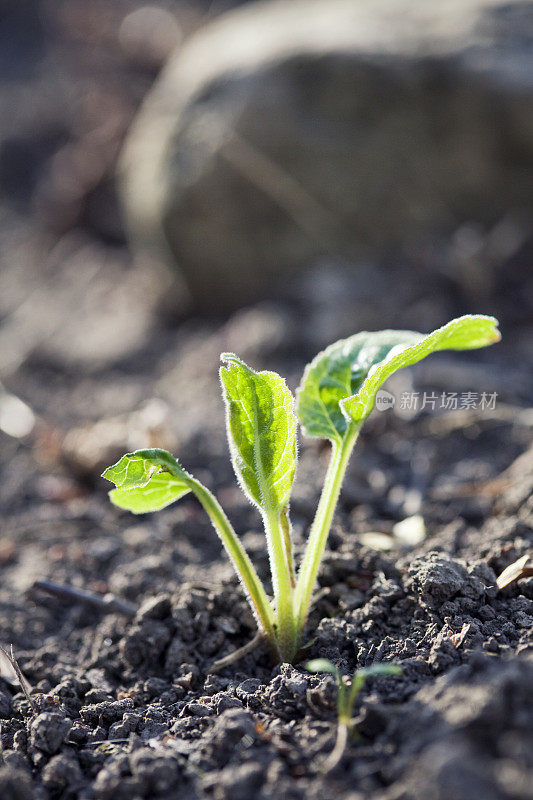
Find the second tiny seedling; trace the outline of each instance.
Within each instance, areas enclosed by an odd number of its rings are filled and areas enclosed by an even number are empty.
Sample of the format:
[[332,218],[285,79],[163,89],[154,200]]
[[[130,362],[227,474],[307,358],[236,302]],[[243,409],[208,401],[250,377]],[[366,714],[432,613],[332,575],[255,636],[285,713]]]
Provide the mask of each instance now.
[[352,719],[355,703],[362,688],[368,678],[380,676],[400,675],[402,671],[398,665],[380,663],[356,670],[350,680],[340,673],[333,663],[327,659],[314,659],[306,664],[306,668],[311,672],[318,673],[324,672],[332,674],[335,678],[337,685],[337,736],[335,746],[323,764],[322,771],[327,773],[336,767],[343,755],[353,726]]
[[[362,425],[372,410],[377,392],[386,379],[397,370],[414,364],[436,351],[476,349],[497,342],[500,338],[495,318],[479,315],[467,315],[454,320],[428,335],[407,331],[362,332],[333,344],[319,354],[306,368],[297,394],[295,415],[293,397],[284,380],[274,372],[256,372],[233,354],[223,354],[220,375],[226,410],[227,432],[234,470],[244,492],[263,517],[275,599],[271,602],[244,547],[215,496],[181,466],[169,452],[158,449],[140,450],[126,455],[102,474],[117,487],[109,493],[112,503],[135,513],[158,511],[189,493],[194,494],[207,513],[228,554],[243,585],[260,630],[266,638],[278,661],[294,662],[301,647],[313,591],[348,462]],[[331,441],[330,462],[301,566],[297,575],[293,555],[289,504],[297,463],[297,421],[307,436]]]

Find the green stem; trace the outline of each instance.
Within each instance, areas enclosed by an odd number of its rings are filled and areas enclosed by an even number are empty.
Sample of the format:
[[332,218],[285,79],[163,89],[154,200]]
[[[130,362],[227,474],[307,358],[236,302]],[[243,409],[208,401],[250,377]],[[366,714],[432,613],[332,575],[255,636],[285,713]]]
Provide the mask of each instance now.
[[276,636],[281,656],[284,661],[292,661],[296,651],[297,630],[294,609],[294,589],[287,560],[285,533],[281,517],[283,513],[273,511],[265,512],[264,521],[268,544],[276,611]]
[[297,615],[297,634],[301,636],[306,622],[313,590],[324,552],[334,513],[350,456],[358,436],[359,426],[351,422],[341,442],[333,442],[332,447],[331,457],[322,492],[310,533],[308,542],[297,583],[295,597],[295,607]]
[[288,511],[288,507],[286,507],[281,514],[280,519],[283,533],[287,567],[292,587],[295,588],[296,583],[293,550],[292,540],[291,525]]
[[337,684],[338,688],[337,705],[338,721],[347,724],[349,723],[350,716],[347,712],[347,688],[345,677],[337,672]]
[[212,493],[200,483],[191,477],[189,482],[191,489],[209,516],[213,525],[234,565],[236,571],[243,584],[253,611],[269,642],[275,647],[276,641],[275,619],[273,609],[262,584],[250,559],[227,517],[219,503]]
[[356,671],[353,676],[351,686],[347,698],[346,707],[347,715],[349,719],[352,717],[354,707],[358,696],[366,680],[366,673],[360,671]]

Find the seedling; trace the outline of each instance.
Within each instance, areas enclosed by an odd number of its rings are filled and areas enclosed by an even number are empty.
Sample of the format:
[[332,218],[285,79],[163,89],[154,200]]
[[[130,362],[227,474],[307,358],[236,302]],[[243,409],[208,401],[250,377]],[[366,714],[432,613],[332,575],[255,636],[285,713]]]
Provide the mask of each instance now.
[[353,728],[353,710],[358,696],[367,678],[375,676],[394,675],[399,675],[403,672],[399,666],[392,664],[376,664],[369,667],[356,670],[351,679],[341,674],[331,661],[324,659],[316,659],[305,664],[308,671],[316,673],[325,672],[333,675],[337,683],[337,712],[338,718],[336,742],[334,748],[322,766],[323,772],[328,772],[335,768],[342,757],[350,734]]
[[[227,432],[234,470],[244,493],[258,509],[263,519],[270,562],[274,598],[271,602],[242,544],[215,496],[181,466],[170,453],[159,449],[140,450],[126,455],[102,474],[117,487],[109,493],[112,503],[135,514],[157,511],[192,492],[206,511],[230,558],[243,585],[258,625],[279,660],[293,662],[301,646],[313,591],[348,462],[362,425],[372,410],[377,391],[388,377],[397,370],[416,363],[432,353],[443,349],[462,350],[484,347],[501,339],[493,317],[467,315],[452,321],[428,335],[407,331],[363,332],[335,343],[319,354],[306,368],[297,395],[295,416],[293,398],[283,379],[274,372],[255,372],[234,354],[223,354],[220,375],[226,410]],[[297,416],[306,436],[330,440],[331,446],[330,462],[301,565],[297,576],[293,556],[289,503],[297,462]]]

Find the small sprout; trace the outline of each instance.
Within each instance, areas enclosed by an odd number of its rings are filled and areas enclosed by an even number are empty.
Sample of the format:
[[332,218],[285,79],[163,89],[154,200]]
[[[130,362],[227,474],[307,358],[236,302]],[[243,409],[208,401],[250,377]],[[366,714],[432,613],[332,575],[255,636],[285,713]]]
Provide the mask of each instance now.
[[[160,449],[146,449],[127,454],[102,474],[116,486],[109,494],[113,504],[137,514],[160,510],[190,493],[202,504],[225,548],[242,583],[259,628],[278,660],[294,662],[301,648],[313,592],[349,459],[362,426],[373,407],[376,394],[386,379],[400,368],[411,366],[436,351],[476,349],[497,342],[500,337],[494,317],[468,315],[452,321],[428,335],[407,331],[363,332],[329,346],[306,367],[295,401],[284,380],[274,372],[255,372],[234,354],[224,354],[220,377],[226,409],[227,434],[234,470],[245,495],[257,508],[263,520],[272,578],[274,599],[270,600],[244,547],[215,496],[180,465],[170,453]],[[299,422],[307,436],[329,440],[331,447],[330,463],[300,569],[296,571],[293,554],[289,503],[297,466],[297,426]]]
[[355,703],[362,688],[367,679],[374,676],[397,675],[403,674],[401,668],[394,664],[375,664],[369,667],[356,670],[350,679],[340,673],[333,663],[326,659],[321,658],[309,661],[306,665],[307,670],[314,673],[326,672],[333,675],[337,683],[337,713],[338,721],[336,742],[334,748],[323,764],[322,770],[327,773],[336,767],[340,761],[344,753],[348,739],[353,727],[352,717]]

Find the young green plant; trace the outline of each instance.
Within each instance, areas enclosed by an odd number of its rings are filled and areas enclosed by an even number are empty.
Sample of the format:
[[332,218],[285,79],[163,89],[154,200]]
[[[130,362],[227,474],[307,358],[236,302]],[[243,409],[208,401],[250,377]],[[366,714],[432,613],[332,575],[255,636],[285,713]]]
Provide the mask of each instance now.
[[[227,433],[234,470],[244,493],[257,508],[263,520],[270,563],[274,598],[270,600],[240,540],[215,496],[166,451],[157,449],[140,450],[126,455],[102,474],[117,487],[110,492],[112,503],[135,514],[158,511],[191,492],[207,513],[231,560],[244,588],[259,627],[279,660],[293,662],[301,646],[313,591],[349,459],[362,425],[372,410],[377,392],[386,379],[397,370],[414,364],[436,351],[476,349],[497,342],[500,337],[494,317],[467,315],[452,321],[428,335],[407,331],[362,332],[333,344],[315,357],[305,370],[297,395],[295,412],[293,398],[283,379],[274,372],[255,372],[234,354],[223,354],[220,375],[226,410]],[[296,572],[293,554],[289,504],[297,463],[297,421],[307,436],[328,440],[331,444],[330,462],[300,569]]]
[[350,680],[339,672],[332,662],[326,659],[316,659],[305,664],[308,671],[316,673],[324,672],[332,674],[335,678],[337,685],[337,735],[334,748],[321,767],[324,772],[329,772],[337,766],[343,756],[349,736],[353,728],[352,720],[355,703],[362,688],[367,679],[374,676],[399,675],[403,672],[398,665],[390,664],[375,664],[369,667],[356,670]]

